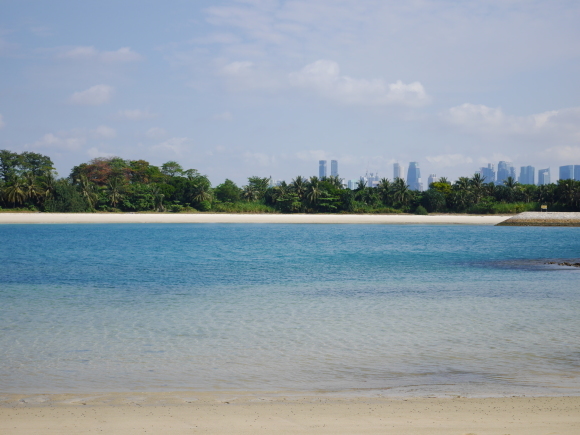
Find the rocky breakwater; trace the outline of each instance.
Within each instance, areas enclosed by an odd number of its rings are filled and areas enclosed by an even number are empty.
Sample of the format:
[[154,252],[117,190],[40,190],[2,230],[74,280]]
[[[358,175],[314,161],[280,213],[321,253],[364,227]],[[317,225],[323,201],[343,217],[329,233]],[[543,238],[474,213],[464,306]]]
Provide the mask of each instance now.
[[580,227],[580,212],[523,212],[497,224],[497,226],[563,226]]

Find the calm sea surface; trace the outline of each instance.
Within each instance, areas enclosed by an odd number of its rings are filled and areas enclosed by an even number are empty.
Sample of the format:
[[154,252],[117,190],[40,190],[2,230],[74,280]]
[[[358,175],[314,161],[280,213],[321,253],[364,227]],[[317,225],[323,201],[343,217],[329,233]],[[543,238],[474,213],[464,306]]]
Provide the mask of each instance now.
[[377,392],[388,395],[440,394],[485,395],[580,395],[580,270],[543,264],[550,259],[580,259],[580,228],[529,228],[477,226],[191,224],[109,225],[0,225],[0,392],[173,391],[183,389],[214,391],[231,390]]

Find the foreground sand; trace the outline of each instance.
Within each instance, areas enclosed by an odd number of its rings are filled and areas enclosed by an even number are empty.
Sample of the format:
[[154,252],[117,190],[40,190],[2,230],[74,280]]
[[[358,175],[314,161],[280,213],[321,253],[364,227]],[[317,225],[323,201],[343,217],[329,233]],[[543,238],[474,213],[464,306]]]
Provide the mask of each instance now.
[[477,225],[494,225],[505,220],[511,216],[494,216],[458,215],[453,214],[420,216],[403,214],[397,215],[375,215],[319,214],[315,215],[309,214],[217,214],[203,213],[185,214],[157,213],[0,213],[0,224],[21,224],[92,223],[288,223],[305,224],[309,223],[332,224],[454,224]]
[[453,435],[576,435],[580,433],[580,397],[530,398],[525,397],[503,398],[420,398],[404,399],[309,396],[288,396],[194,393],[125,393],[117,394],[24,396],[20,395],[4,395],[0,397],[0,433],[4,435],[19,434],[76,434],[97,433],[130,435],[135,434],[293,434],[350,434]]

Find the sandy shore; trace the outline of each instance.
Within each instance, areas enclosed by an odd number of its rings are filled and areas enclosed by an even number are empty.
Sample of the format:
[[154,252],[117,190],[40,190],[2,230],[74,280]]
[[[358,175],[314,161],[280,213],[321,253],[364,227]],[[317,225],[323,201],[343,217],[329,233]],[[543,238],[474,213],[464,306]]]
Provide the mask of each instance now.
[[580,212],[523,212],[497,224],[501,226],[551,226],[576,227],[580,226]]
[[167,433],[176,435],[185,434],[372,434],[428,435],[577,435],[580,431],[580,397],[498,398],[418,398],[404,399],[307,396],[286,396],[201,393],[125,393],[121,394],[67,395],[40,395],[36,396],[4,395],[0,397],[0,433],[5,435],[44,434],[75,434],[98,433],[130,435]]
[[209,214],[205,213],[187,214],[155,213],[35,213],[0,213],[0,224],[34,224],[91,223],[256,223],[311,224],[450,224],[477,225],[495,225],[509,218],[509,216],[498,216],[456,215],[452,214],[423,216],[402,214],[398,215],[338,215],[280,214]]

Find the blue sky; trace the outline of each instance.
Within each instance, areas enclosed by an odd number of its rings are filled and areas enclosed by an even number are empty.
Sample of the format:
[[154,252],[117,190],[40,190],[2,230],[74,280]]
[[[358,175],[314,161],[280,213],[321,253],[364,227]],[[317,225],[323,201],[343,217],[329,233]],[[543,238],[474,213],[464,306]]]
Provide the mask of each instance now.
[[351,179],[370,171],[391,179],[393,162],[419,161],[424,180],[431,172],[451,179],[472,174],[482,165],[508,159],[518,166],[551,167],[553,179],[559,165],[580,163],[580,2],[560,0],[409,0],[324,0],[108,1],[64,1],[0,0],[0,149],[29,150],[52,156],[60,176],[67,176],[73,166],[97,157],[114,155],[127,159],[144,159],[157,166],[171,159],[209,176],[214,185],[229,177],[242,185],[252,174],[290,181],[296,175],[317,175],[319,159],[338,159],[340,176]]

